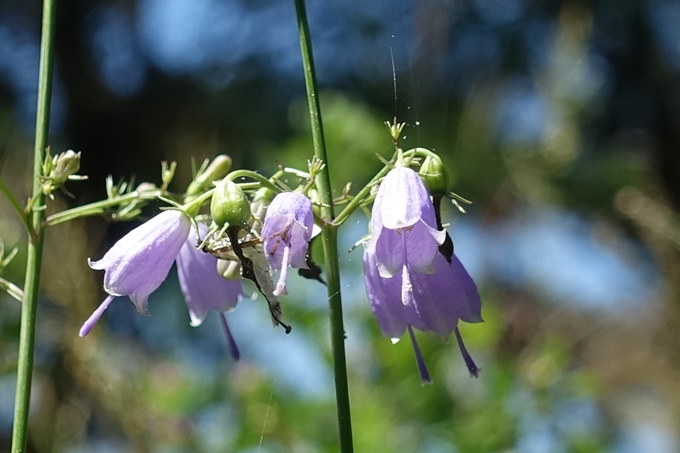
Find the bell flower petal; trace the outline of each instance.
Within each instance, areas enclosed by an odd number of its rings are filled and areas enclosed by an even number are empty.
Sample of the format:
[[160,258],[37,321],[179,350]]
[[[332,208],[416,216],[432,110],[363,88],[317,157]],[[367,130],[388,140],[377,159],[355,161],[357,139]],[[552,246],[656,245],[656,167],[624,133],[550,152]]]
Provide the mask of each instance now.
[[439,247],[445,240],[446,232],[437,229],[434,207],[425,186],[416,172],[406,167],[398,167],[387,173],[380,186],[372,209],[371,228],[372,239],[365,245],[370,252],[375,254],[380,273],[384,277],[390,277],[402,273],[404,265],[417,272],[434,273],[434,260]]
[[[104,290],[112,296],[128,296],[136,306],[139,313],[146,314],[148,298],[166,278],[191,229],[191,223],[186,215],[176,210],[166,210],[131,231],[113,245],[100,261],[89,261],[90,268],[105,271]],[[85,330],[85,335],[92,328],[112,299],[108,297],[85,324],[91,326]]]
[[294,192],[287,192],[276,195],[268,208],[261,233],[268,262],[273,270],[282,270],[280,275],[274,295],[286,294],[287,266],[307,269],[306,258],[308,244],[311,238],[314,221],[311,201],[304,195]]
[[[242,294],[241,280],[227,280],[220,275],[217,270],[218,260],[212,255],[197,249],[199,239],[192,228],[176,259],[179,284],[189,311],[192,326],[199,326],[203,322],[208,310],[218,311],[230,354],[234,360],[239,360],[240,353],[227,322],[224,312],[232,310],[236,305]],[[206,236],[208,229],[205,224],[198,224],[200,236]]]
[[435,257],[434,273],[429,274],[412,271],[405,266],[402,273],[389,277],[383,277],[380,272],[376,256],[365,247],[364,256],[364,268],[366,288],[369,302],[383,334],[396,341],[408,330],[413,345],[422,382],[425,384],[430,382],[429,375],[420,351],[413,335],[412,328],[418,329],[424,332],[433,332],[446,339],[454,332],[463,357],[471,375],[476,376],[479,370],[465,348],[457,328],[459,319],[468,322],[481,322],[481,300],[474,282],[456,256],[452,255],[451,265],[439,252]]
[[[208,309],[220,312],[229,311],[235,307],[242,293],[241,280],[226,280],[217,273],[217,258],[210,254],[197,249],[198,239],[193,229],[192,229],[176,258],[179,284],[189,311],[192,326],[198,326],[203,322]],[[204,236],[208,229],[204,224],[199,224],[200,235]]]

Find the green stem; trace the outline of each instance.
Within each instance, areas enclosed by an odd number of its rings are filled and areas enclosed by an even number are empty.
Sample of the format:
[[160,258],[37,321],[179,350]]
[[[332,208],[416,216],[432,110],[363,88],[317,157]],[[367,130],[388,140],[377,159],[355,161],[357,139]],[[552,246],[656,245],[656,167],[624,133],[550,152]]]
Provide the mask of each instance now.
[[340,452],[345,453],[353,452],[352,427],[345,352],[345,334],[343,322],[339,265],[337,242],[337,227],[333,223],[334,215],[331,184],[322,125],[318,92],[315,75],[311,39],[304,0],[295,0],[301,49],[315,156],[327,165],[315,176],[321,202],[320,215],[324,222],[322,226],[322,239],[327,280],[332,354],[336,393],[337,413],[339,429]]
[[157,199],[165,193],[160,190],[152,190],[154,191],[136,192],[131,192],[115,198],[104,200],[81,206],[60,212],[47,217],[46,222],[46,226],[52,226],[81,217],[91,216],[104,214],[108,208],[114,207],[124,203],[139,200],[153,200]]
[[[26,450],[31,387],[34,353],[36,316],[41,264],[45,232],[44,217],[44,208],[31,211],[31,229],[34,234],[29,234],[28,243],[26,271],[24,286],[24,302],[22,306],[17,373],[13,432],[11,453],[22,453]],[[56,0],[44,0],[43,7],[41,46],[34,154],[33,170],[33,194],[34,206],[43,206],[45,197],[41,190],[40,180],[44,156],[48,143],[50,110],[54,56],[54,41]]]
[[21,220],[25,228],[29,231],[29,227],[28,218],[21,205],[7,186],[0,177],[0,190],[6,197]]
[[281,189],[274,184],[270,180],[256,172],[248,170],[237,170],[228,174],[227,177],[230,181],[235,182],[236,179],[243,177],[253,179],[259,182],[262,187],[266,187],[275,192],[276,193],[280,193]]

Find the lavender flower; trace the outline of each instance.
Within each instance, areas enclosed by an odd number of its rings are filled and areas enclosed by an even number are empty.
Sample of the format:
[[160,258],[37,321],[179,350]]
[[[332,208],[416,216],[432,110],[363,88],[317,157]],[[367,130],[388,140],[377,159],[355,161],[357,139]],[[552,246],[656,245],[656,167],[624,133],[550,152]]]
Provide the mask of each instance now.
[[458,319],[470,322],[481,322],[481,302],[475,284],[455,255],[445,257],[439,250],[447,236],[446,230],[439,229],[434,207],[429,194],[418,174],[409,168],[398,166],[387,174],[380,186],[373,206],[371,222],[372,238],[365,244],[364,263],[366,287],[369,301],[383,333],[397,342],[407,329],[414,348],[418,366],[423,384],[430,382],[430,377],[414,335],[413,328],[426,332],[432,331],[445,338],[455,332],[459,344],[470,373],[476,377],[479,370],[467,353],[457,328]]
[[445,240],[446,232],[437,230],[434,209],[428,193],[422,181],[416,172],[406,167],[396,167],[387,174],[380,186],[373,206],[371,224],[372,238],[365,246],[368,253],[374,255],[379,274],[385,279],[401,274],[401,299],[404,305],[409,305],[413,297],[410,273],[414,272],[430,274],[434,272],[434,263],[438,252],[438,248]]
[[87,335],[116,296],[128,296],[141,314],[146,314],[148,298],[166,278],[175,259],[186,240],[191,228],[190,219],[183,213],[176,210],[167,210],[141,225],[130,232],[113,245],[100,261],[89,261],[90,268],[105,271],[104,288],[109,295],[84,324],[79,332],[81,337]]
[[[224,312],[229,311],[235,307],[242,293],[241,280],[227,280],[217,273],[217,258],[196,248],[199,241],[193,229],[192,229],[177,256],[176,261],[180,286],[189,311],[192,326],[199,326],[203,321],[209,308],[218,312],[227,340],[230,353],[235,360],[239,359],[240,353],[229,328]],[[199,224],[200,235],[205,236],[208,228],[203,224]]]
[[412,303],[404,304],[402,300],[403,274],[387,278],[380,275],[375,255],[366,249],[364,253],[364,267],[366,287],[369,302],[383,334],[391,338],[393,342],[398,341],[407,329],[413,345],[419,370],[423,384],[431,383],[428,371],[412,330],[414,328],[426,332],[433,332],[446,339],[454,332],[468,369],[473,376],[477,376],[479,370],[466,350],[457,328],[458,319],[472,323],[481,322],[481,300],[474,282],[456,256],[453,254],[451,265],[439,252],[435,257],[435,273],[429,274],[409,271],[409,281],[412,286]]
[[276,195],[267,210],[261,234],[263,238],[266,255],[272,270],[281,270],[280,276],[273,294],[278,296],[286,293],[287,266],[297,268],[307,268],[306,258],[308,243],[311,238],[314,221],[311,201],[304,195],[294,192],[287,192]]

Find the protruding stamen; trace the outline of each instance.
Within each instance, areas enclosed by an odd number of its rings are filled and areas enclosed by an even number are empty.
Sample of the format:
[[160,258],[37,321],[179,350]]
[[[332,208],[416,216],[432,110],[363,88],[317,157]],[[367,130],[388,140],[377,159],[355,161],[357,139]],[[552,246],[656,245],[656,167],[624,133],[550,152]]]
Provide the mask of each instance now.
[[465,346],[458,328],[457,327],[454,331],[456,338],[458,344],[462,355],[471,377],[478,378],[481,369],[477,367],[468,351]]
[[114,300],[115,296],[109,295],[92,314],[85,322],[81,328],[79,332],[79,336],[83,337],[89,334],[89,333],[98,321],[113,300]]
[[432,383],[428,370],[423,358],[419,347],[412,329],[410,325],[408,325],[408,330],[409,334],[413,347],[419,372],[421,379],[421,385],[427,385]]
[[228,346],[229,351],[232,358],[237,362],[240,358],[240,353],[237,345],[233,337],[227,322],[225,313],[220,312],[219,314],[221,323],[225,334]]
[[279,279],[277,283],[276,288],[272,293],[277,296],[284,295],[288,294],[286,286],[287,273],[289,262],[290,247],[287,244],[284,248]]
[[413,291],[409,273],[408,269],[405,264],[402,269],[402,279],[401,298],[403,305],[407,306],[411,306],[413,303]]

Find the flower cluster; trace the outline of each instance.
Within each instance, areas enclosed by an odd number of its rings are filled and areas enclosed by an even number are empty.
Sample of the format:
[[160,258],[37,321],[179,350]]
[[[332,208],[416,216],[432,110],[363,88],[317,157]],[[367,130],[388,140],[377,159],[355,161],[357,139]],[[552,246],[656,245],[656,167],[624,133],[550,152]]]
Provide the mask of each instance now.
[[412,342],[422,383],[430,383],[431,379],[413,332],[413,328],[426,332],[433,332],[447,339],[454,332],[470,374],[476,377],[479,371],[466,350],[457,327],[458,320],[469,322],[481,322],[481,301],[475,284],[456,256],[452,253],[447,257],[439,248],[447,239],[447,231],[436,228],[439,223],[429,193],[419,175],[409,167],[399,166],[389,172],[379,187],[372,210],[371,227],[372,238],[364,246],[364,267],[366,287],[370,305],[384,334],[397,342],[407,330]]
[[[324,282],[308,252],[314,225],[314,213],[311,200],[301,191],[274,193],[268,183],[249,196],[231,177],[222,178],[215,188],[200,195],[210,177],[197,186],[187,205],[163,212],[130,232],[113,246],[100,261],[90,261],[91,268],[105,271],[104,288],[109,295],[85,323],[80,332],[81,337],[87,335],[115,297],[128,295],[141,314],[146,314],[148,297],[164,282],[174,262],[177,267],[179,283],[187,305],[192,326],[201,325],[209,309],[219,313],[231,355],[238,360],[239,352],[230,330],[224,313],[234,309],[242,294],[241,278],[251,279],[267,301],[274,325],[282,325],[288,334],[292,328],[283,323],[280,296],[287,294],[288,267],[298,268],[303,276]],[[368,300],[383,334],[397,342],[407,331],[412,343],[422,383],[432,382],[413,330],[436,333],[447,340],[454,333],[470,375],[477,376],[479,371],[466,349],[458,329],[458,320],[473,323],[481,322],[481,301],[476,285],[453,251],[453,244],[441,221],[439,204],[446,193],[447,179],[440,159],[433,155],[426,158],[418,174],[407,165],[399,151],[396,166],[386,174],[377,191],[370,220],[371,238],[364,245],[363,263]],[[194,219],[200,205],[211,198],[211,227]],[[276,284],[271,276],[277,271],[279,275]],[[221,166],[230,167],[230,161]]]
[[[208,226],[197,222],[198,232],[193,228],[189,214],[180,210],[167,210],[133,230],[113,245],[101,260],[89,262],[91,268],[105,271],[104,290],[109,294],[83,325],[80,331],[81,338],[89,333],[116,296],[128,296],[141,314],[146,314],[148,299],[167,277],[173,264],[176,263],[180,287],[189,311],[192,326],[201,325],[209,309],[219,313],[232,357],[238,359],[240,355],[224,314],[235,307],[242,294],[240,278],[229,280],[218,273],[218,258],[200,248],[201,239],[209,236]],[[311,237],[313,218],[311,201],[300,193],[281,193],[274,198],[264,216],[262,230],[266,261],[266,270],[250,277],[242,270],[244,277],[252,278],[271,304],[279,304],[276,296],[286,293],[287,267],[306,268],[307,247]],[[238,186],[230,182],[221,185],[223,190],[213,197],[212,215],[228,227],[230,222],[239,229],[248,221],[251,214],[247,199]],[[252,255],[244,253],[239,244],[230,244],[233,251],[239,246],[239,253],[233,259],[245,269],[248,262],[253,268]],[[275,289],[269,283],[271,272],[281,270],[279,281]],[[279,308],[275,318],[281,325]]]

